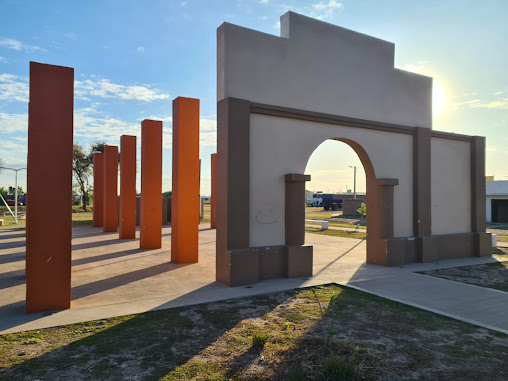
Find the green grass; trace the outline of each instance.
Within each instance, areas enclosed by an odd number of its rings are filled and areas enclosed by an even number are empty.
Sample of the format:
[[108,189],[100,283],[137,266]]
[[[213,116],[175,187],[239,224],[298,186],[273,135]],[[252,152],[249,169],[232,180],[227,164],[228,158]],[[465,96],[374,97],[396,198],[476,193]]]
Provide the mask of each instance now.
[[[356,228],[356,224],[350,223],[343,223],[333,222],[329,222],[329,226],[332,227],[341,227],[352,228]],[[321,223],[319,222],[310,222],[306,221],[305,224],[308,225],[315,225],[320,226]],[[360,229],[366,229],[366,226],[364,226],[360,225]]]
[[338,212],[324,212],[322,213],[306,213],[305,216],[307,218],[312,218],[325,219],[332,218],[333,214]]
[[255,348],[262,349],[265,345],[268,340],[268,336],[266,334],[260,333],[256,333],[252,338],[252,346]]
[[335,229],[321,230],[320,228],[316,228],[308,226],[306,226],[305,231],[309,233],[320,234],[330,236],[348,238],[362,239],[366,239],[367,233],[363,232],[358,232],[341,230]]
[[354,380],[358,378],[358,373],[355,365],[351,360],[347,359],[337,356],[330,356],[324,360],[322,367],[322,371],[324,380],[329,381],[349,381]]
[[[79,207],[73,206],[72,221],[73,226],[92,225],[93,221],[93,211],[83,212]],[[26,226],[26,219],[19,218],[16,225],[14,219],[11,215],[3,217],[3,212],[0,216],[0,219],[4,219],[4,226],[0,227],[1,228],[17,228],[24,229]]]

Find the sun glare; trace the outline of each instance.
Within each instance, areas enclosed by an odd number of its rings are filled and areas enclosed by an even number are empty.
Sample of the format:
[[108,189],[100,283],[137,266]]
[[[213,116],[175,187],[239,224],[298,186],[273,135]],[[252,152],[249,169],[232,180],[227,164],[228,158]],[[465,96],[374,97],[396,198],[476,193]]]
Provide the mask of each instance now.
[[442,86],[435,79],[433,80],[432,103],[432,111],[433,117],[436,117],[440,115],[446,104],[446,97],[445,92]]

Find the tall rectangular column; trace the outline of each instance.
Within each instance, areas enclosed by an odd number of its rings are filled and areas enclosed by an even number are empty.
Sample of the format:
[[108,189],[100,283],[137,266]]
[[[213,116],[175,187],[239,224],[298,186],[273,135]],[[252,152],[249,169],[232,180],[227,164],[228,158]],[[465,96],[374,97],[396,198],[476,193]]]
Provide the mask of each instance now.
[[199,103],[199,99],[184,98],[180,97],[173,100],[173,145],[172,176],[172,218],[171,223],[172,227],[171,242],[171,261],[178,263],[194,263],[198,261],[198,241],[199,205],[197,201],[199,197]]
[[[72,204],[73,128],[73,96],[74,70],[70,68],[30,62],[30,79],[28,131],[27,184],[27,205],[28,203],[26,230],[26,313],[69,308],[71,296],[71,272]],[[51,187],[52,197],[60,202],[57,208],[53,208],[49,217],[47,211],[48,201],[47,197],[48,187]]]
[[120,186],[119,239],[134,239],[136,231],[136,136],[132,136],[122,135],[120,139]]
[[142,120],[141,175],[140,226],[140,249],[161,249],[162,225],[162,121]]
[[285,174],[285,243],[288,245],[303,245],[305,240],[305,186],[307,181],[310,181],[311,177],[310,175],[297,174]]
[[216,159],[217,155],[216,153],[215,153],[211,155],[211,207],[210,211],[211,215],[211,228],[216,228],[216,193],[217,187],[216,183],[217,165]]
[[103,208],[104,202],[103,198],[104,186],[104,153],[93,153],[93,177],[94,181],[93,194],[93,227],[102,227],[103,225],[104,210]]
[[118,225],[118,146],[114,146],[104,145],[104,203],[103,232],[116,232]]

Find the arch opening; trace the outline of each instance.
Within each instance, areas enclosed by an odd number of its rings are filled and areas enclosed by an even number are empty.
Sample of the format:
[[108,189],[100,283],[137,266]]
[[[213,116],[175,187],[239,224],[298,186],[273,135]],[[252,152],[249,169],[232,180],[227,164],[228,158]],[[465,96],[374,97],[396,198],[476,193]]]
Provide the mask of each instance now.
[[[305,173],[311,175],[311,179],[306,188],[306,222],[312,224],[310,220],[327,220],[330,230],[336,230],[345,229],[341,232],[328,234],[341,236],[346,235],[348,222],[357,232],[364,233],[363,227],[369,231],[365,239],[367,245],[365,261],[372,263],[376,263],[375,253],[380,232],[379,225],[379,212],[375,169],[367,152],[359,143],[351,139],[335,137],[323,141],[314,150],[308,158]],[[365,219],[353,214],[363,201],[366,205],[367,214]],[[309,203],[310,198],[307,194],[307,190],[312,191],[312,198],[318,202]],[[356,179],[353,178],[353,169],[356,165]],[[308,227],[307,231],[316,230]],[[334,207],[327,207],[338,205],[338,210]],[[362,235],[356,233],[355,238]],[[321,191],[323,197],[318,196]],[[336,142],[345,144],[333,144]]]

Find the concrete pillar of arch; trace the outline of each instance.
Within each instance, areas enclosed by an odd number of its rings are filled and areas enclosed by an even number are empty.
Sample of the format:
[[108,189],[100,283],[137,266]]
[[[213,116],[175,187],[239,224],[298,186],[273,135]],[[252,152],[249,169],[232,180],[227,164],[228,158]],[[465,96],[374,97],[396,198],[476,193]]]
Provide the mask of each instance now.
[[103,232],[117,232],[118,228],[118,150],[118,146],[104,145],[104,195]]
[[94,181],[93,196],[93,227],[102,227],[103,225],[104,211],[103,207],[104,203],[103,197],[104,197],[104,153],[93,153],[93,177]]
[[162,228],[162,128],[163,126],[162,121],[146,120],[142,120],[141,175],[140,223],[140,248],[148,250],[161,248]]
[[200,170],[199,157],[199,99],[178,97],[173,102],[173,141],[172,180],[172,211],[171,224],[172,228],[171,241],[171,261],[178,263],[193,263],[198,262],[198,229],[200,209],[199,202],[199,174]]
[[119,239],[134,239],[136,232],[136,136],[122,135],[120,139],[120,200],[119,223]]
[[216,180],[217,172],[217,154],[211,154],[211,207],[210,211],[211,217],[211,228],[216,228],[216,207],[217,197],[216,193],[217,189],[217,183],[216,185],[217,179]]
[[[311,180],[311,175],[293,174],[285,174],[285,242],[287,246],[287,260],[283,262],[282,272],[273,274],[277,277],[285,276],[289,278],[308,276],[312,276],[313,266],[313,246],[303,246],[305,242],[305,188],[306,182]],[[267,270],[260,268],[261,273]],[[264,266],[273,268],[275,266]]]
[[[26,313],[32,313],[51,310],[70,308],[71,290],[71,269],[72,207],[71,203],[72,193],[73,139],[73,97],[74,69],[65,67],[30,62],[30,83],[28,129],[27,186],[27,203],[30,209],[27,215],[26,230]],[[48,200],[48,186],[52,189],[52,197],[59,202],[58,208],[53,208],[50,219],[47,214]]]

